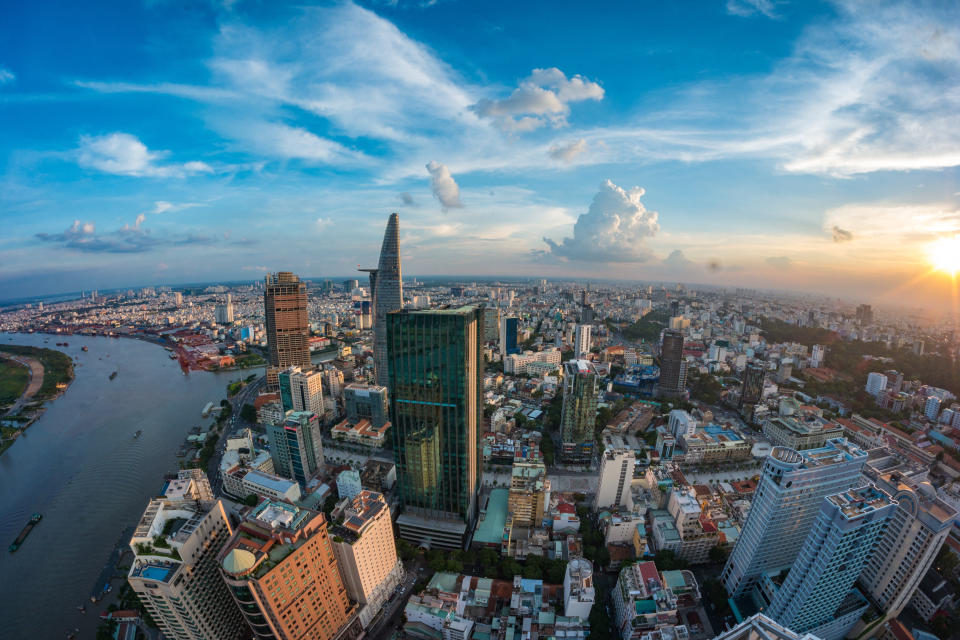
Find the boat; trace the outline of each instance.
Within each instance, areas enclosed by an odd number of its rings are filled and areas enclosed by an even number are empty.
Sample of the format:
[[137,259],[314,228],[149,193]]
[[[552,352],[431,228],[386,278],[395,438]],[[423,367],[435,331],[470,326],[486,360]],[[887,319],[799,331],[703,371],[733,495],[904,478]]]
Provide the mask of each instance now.
[[109,375],[109,379],[111,380],[115,379],[119,372],[115,371]]
[[43,516],[39,513],[34,513],[31,518],[21,532],[8,549],[10,553],[17,551],[35,526],[39,523]]
[[170,353],[169,356],[169,358],[174,360],[178,358],[177,354],[175,353]]
[[87,346],[82,346],[81,349],[83,352],[87,352],[89,350]]
[[142,430],[137,430],[133,437],[135,439],[139,438],[142,434]]

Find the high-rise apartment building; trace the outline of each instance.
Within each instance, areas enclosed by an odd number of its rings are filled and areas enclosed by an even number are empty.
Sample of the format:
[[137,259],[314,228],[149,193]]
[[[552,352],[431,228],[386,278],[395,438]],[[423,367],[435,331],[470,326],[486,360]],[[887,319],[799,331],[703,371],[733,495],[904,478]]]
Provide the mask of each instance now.
[[866,392],[871,395],[876,396],[886,389],[889,380],[885,374],[878,372],[869,372],[865,388]]
[[856,320],[862,325],[869,325],[873,323],[873,313],[871,305],[865,304],[860,304],[856,309]]
[[282,406],[285,411],[309,412],[323,415],[325,408],[323,392],[323,372],[316,370],[304,371],[299,367],[291,367],[278,373],[278,382]]
[[233,640],[241,635],[244,619],[219,577],[215,552],[233,535],[230,523],[221,502],[184,497],[180,499],[158,498],[150,501],[129,542],[135,556],[127,577],[130,585],[165,636],[177,640]]
[[829,440],[823,448],[799,451],[777,446],[766,459],[746,522],[720,577],[732,597],[744,595],[766,572],[782,570],[792,565],[825,497],[845,491],[858,482],[867,454],[843,438]]
[[764,613],[781,624],[799,633],[811,632],[824,640],[839,640],[844,637],[868,607],[867,601],[853,586],[886,522],[896,507],[885,493],[870,485],[829,496],[823,500],[815,521],[785,579],[778,585],[779,576],[764,575],[758,589],[763,599],[770,599]]
[[483,306],[466,306],[458,308],[398,311],[388,314],[387,323],[390,408],[397,475],[396,491],[404,510],[397,522],[401,535],[414,543],[428,542],[435,548],[463,548],[476,518],[480,468],[479,430],[482,423],[483,389],[483,365],[480,336],[483,330]]
[[226,584],[255,638],[262,640],[330,640],[350,624],[359,625],[339,572],[323,514],[280,501],[264,500],[239,524],[236,532],[218,554],[210,553],[219,563],[221,571],[221,585]]
[[267,425],[267,433],[276,474],[295,480],[303,486],[314,476],[323,469],[324,463],[319,416],[312,412],[303,411],[289,413],[281,424]]
[[578,324],[575,331],[574,348],[574,357],[579,358],[584,357],[589,355],[591,347],[591,333],[592,327],[587,324]]
[[607,448],[601,456],[599,482],[593,506],[595,512],[601,509],[624,509],[628,511],[632,508],[632,498],[630,488],[636,464],[636,457],[631,449]]
[[810,633],[803,634],[797,633],[776,622],[763,614],[759,613],[744,620],[732,628],[718,635],[714,640],[823,640]]
[[403,579],[404,572],[402,564],[397,555],[389,506],[381,493],[363,490],[337,508],[334,515],[342,519],[342,523],[332,527],[330,533],[333,537],[333,549],[342,578],[350,598],[362,606],[358,616],[364,629],[381,609]]
[[560,457],[562,461],[574,464],[589,464],[594,450],[594,433],[597,410],[598,378],[595,368],[588,360],[574,360],[564,363],[563,395],[561,421],[561,448]]
[[743,376],[743,380],[739,405],[742,410],[746,406],[758,404],[762,398],[766,371],[764,367],[761,363],[751,361],[747,363]]
[[234,306],[232,302],[231,294],[227,294],[224,303],[215,305],[215,320],[217,324],[226,325],[233,324],[235,315]]
[[389,369],[387,348],[387,317],[389,313],[403,308],[403,293],[399,239],[399,215],[393,212],[389,217],[382,245],[377,269],[363,269],[369,273],[370,293],[373,308],[374,346],[374,363],[376,385],[387,387],[389,379]]
[[493,306],[486,306],[484,309],[484,327],[483,342],[487,343],[499,340],[500,320],[500,311],[499,307]]
[[663,334],[661,345],[661,355],[660,376],[658,386],[658,395],[665,397],[676,397],[683,394],[686,382],[686,364],[683,358],[683,335],[679,330],[667,329]]
[[511,481],[508,496],[508,511],[512,516],[513,525],[521,527],[541,527],[545,510],[549,508],[550,492],[550,482],[547,478],[546,468],[543,463],[525,463],[515,462],[512,468]]
[[388,422],[388,395],[387,388],[382,386],[358,384],[353,383],[345,386],[343,394],[348,423],[356,424],[365,419],[370,421],[371,425],[378,429]]
[[309,349],[309,332],[306,284],[291,272],[280,272],[275,274],[268,274],[265,279],[264,302],[266,331],[268,346],[267,391],[278,391],[278,376],[280,371],[291,366],[309,368],[311,364]]
[[927,482],[917,483],[898,472],[881,474],[875,479],[876,485],[898,504],[860,577],[859,584],[868,597],[887,618],[896,618],[910,601],[917,588],[932,565],[958,514],[954,508],[938,497],[936,490]]

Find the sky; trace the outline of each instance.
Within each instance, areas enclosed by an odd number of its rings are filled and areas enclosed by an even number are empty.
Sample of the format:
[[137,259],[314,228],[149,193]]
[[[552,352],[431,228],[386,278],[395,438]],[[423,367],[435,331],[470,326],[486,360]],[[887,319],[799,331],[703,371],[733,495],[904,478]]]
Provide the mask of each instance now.
[[267,271],[290,270],[307,277],[347,276],[375,264],[388,214],[399,211],[404,275],[482,275],[676,281],[811,291],[882,304],[947,304],[956,294],[956,283],[935,265],[950,261],[960,222],[960,9],[956,2],[729,0],[600,3],[409,0],[320,3],[151,1],[6,3],[0,31],[0,299],[96,288],[259,278]]

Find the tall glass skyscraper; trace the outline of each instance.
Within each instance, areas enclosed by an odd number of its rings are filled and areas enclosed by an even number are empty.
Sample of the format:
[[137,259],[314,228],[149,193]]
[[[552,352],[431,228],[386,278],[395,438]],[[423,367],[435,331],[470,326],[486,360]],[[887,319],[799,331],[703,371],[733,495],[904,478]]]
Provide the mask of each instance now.
[[481,339],[483,328],[483,306],[465,306],[461,308],[395,311],[387,316],[387,342],[391,418],[397,474],[396,490],[405,511],[398,520],[401,536],[413,542],[441,548],[463,548],[476,516],[480,469],[479,431],[482,418],[482,370]]
[[764,573],[790,568],[813,524],[824,497],[848,490],[858,482],[867,454],[841,437],[828,441],[822,448],[799,451],[784,447],[775,447],[766,459],[750,510],[740,536],[720,576],[731,597],[738,597],[748,592]]
[[561,420],[561,448],[560,457],[562,461],[575,464],[589,464],[593,455],[595,438],[594,434],[597,412],[598,377],[595,369],[590,361],[580,359],[564,362],[563,394]]
[[683,395],[686,379],[686,365],[683,359],[683,346],[684,340],[683,335],[680,331],[672,329],[664,330],[661,346],[661,371],[658,386],[658,395],[665,397],[674,397]]
[[403,308],[403,296],[399,239],[399,215],[393,212],[388,219],[377,268],[361,270],[368,272],[369,276],[371,300],[373,304],[374,324],[374,362],[376,383],[380,386],[388,386],[389,378],[389,367],[387,353],[387,314]]

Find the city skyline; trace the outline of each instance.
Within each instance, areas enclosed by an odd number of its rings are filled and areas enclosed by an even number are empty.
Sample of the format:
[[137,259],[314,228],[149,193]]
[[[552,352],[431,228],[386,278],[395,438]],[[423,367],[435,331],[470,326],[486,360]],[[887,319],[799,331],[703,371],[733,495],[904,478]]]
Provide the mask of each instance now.
[[[24,26],[40,19],[28,6],[16,9],[0,32],[0,109],[4,114],[0,192],[7,232],[0,248],[0,299],[99,287],[260,277],[281,268],[312,277],[349,273],[376,254],[384,215],[398,210],[405,220],[400,239],[408,273],[678,281],[855,295],[869,302],[950,306],[952,282],[930,263],[950,267],[952,235],[958,231],[956,102],[947,80],[960,64],[955,42],[958,9],[946,3],[778,3],[731,1],[698,4],[693,12],[670,7],[625,8],[614,22],[609,16],[535,7],[506,11],[451,2],[425,6],[396,3],[255,9],[240,3],[183,8],[162,3],[126,7],[101,24],[67,6],[49,10],[62,19],[42,36]],[[359,37],[375,46],[330,46]]]

